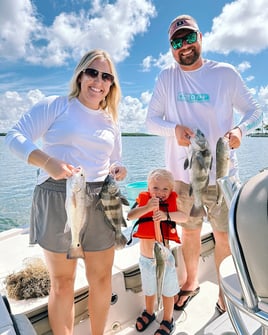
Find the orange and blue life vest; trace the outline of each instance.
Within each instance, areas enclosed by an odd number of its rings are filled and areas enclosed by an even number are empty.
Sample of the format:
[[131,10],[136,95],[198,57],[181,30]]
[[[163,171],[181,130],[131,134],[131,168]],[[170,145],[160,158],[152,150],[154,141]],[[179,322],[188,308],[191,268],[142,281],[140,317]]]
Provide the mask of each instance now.
[[[177,202],[176,204],[177,192],[172,191],[170,195],[167,200],[159,202],[159,209],[167,213],[167,220],[160,221],[160,227],[163,240],[172,240],[178,243],[181,243],[180,239],[177,233],[176,227],[176,223],[169,218],[169,213],[177,211]],[[138,229],[133,235],[134,237],[146,239],[156,239],[155,234],[153,216],[153,211],[147,213],[138,219],[134,226],[138,225]],[[145,206],[151,197],[149,192],[141,192],[135,202],[140,206]]]

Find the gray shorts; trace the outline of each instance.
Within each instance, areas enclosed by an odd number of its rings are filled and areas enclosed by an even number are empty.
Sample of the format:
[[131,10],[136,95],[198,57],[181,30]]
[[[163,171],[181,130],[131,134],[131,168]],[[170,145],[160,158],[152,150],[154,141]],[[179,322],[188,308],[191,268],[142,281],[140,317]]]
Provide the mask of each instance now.
[[[216,190],[216,186],[212,185],[213,186],[209,186],[207,191],[204,195],[203,200],[204,205],[207,207],[208,213],[208,220],[215,231],[224,232],[228,232],[228,209],[224,200],[222,202],[221,206],[217,206],[216,202],[217,198]],[[175,190],[178,195],[177,202],[179,210],[180,210],[189,215],[189,214],[194,202],[193,196],[189,196],[189,185],[184,183],[180,181],[175,181]],[[203,222],[203,217],[190,217],[186,223],[179,223],[182,227],[190,229],[195,229],[201,227]]]
[[[65,208],[66,190],[66,180],[62,180],[56,181],[50,178],[42,184],[35,187],[31,212],[30,231],[30,244],[38,244],[43,248],[50,251],[58,253],[66,253],[71,243],[71,231],[64,233],[67,217]],[[102,182],[94,182],[92,183],[87,183],[86,191],[89,196],[89,202],[85,222],[80,234],[82,247],[84,251],[99,251],[107,249],[113,246],[115,242],[115,233],[105,222],[103,210],[96,209],[96,205],[98,198],[98,194],[101,190]]]
[[[156,294],[157,290],[156,267],[156,262],[155,258],[148,258],[141,255],[139,261],[139,265],[141,273],[141,277],[143,293],[148,296],[152,296],[152,295]],[[175,260],[173,254],[169,251],[168,259],[167,259],[165,272],[163,281],[163,285],[162,294],[167,297],[171,297],[177,294],[180,291],[177,275],[175,264]]]

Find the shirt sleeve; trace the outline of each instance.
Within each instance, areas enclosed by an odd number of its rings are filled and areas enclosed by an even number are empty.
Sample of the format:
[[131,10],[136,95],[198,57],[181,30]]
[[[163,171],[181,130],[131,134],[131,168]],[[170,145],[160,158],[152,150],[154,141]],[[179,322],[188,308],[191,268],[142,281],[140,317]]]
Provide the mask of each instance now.
[[11,152],[16,156],[24,161],[28,162],[28,158],[31,152],[39,148],[35,143],[39,138],[41,138],[55,119],[57,110],[56,106],[51,107],[56,98],[54,95],[53,97],[49,97],[33,106],[28,112],[24,114],[14,127],[8,132],[5,138],[5,142]]
[[146,126],[149,132],[156,135],[163,136],[175,136],[175,131],[176,123],[169,121],[165,119],[165,110],[170,107],[166,102],[167,96],[165,85],[164,86],[163,74],[161,73],[158,78],[156,83],[152,97],[150,102],[148,108],[146,119]]
[[241,131],[243,136],[252,132],[261,123],[263,114],[260,106],[254,98],[252,93],[246,85],[241,77],[239,73],[237,73],[235,89],[234,88],[233,103],[234,109],[242,116],[240,120],[237,125]]
[[118,166],[122,166],[123,165],[121,159],[122,161],[122,142],[120,126],[117,123],[115,126],[115,138],[114,147],[112,153],[110,157],[110,166],[114,165]]

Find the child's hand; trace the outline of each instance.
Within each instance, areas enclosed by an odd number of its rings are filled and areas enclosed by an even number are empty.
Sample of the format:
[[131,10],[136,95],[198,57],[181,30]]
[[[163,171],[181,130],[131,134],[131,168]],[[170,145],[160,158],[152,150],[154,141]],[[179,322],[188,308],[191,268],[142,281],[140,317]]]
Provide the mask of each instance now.
[[158,198],[154,196],[148,201],[147,206],[148,210],[153,211],[158,210],[159,208],[159,198]]
[[167,216],[166,213],[162,212],[164,211],[157,210],[155,211],[154,212],[153,217],[153,221],[161,221],[166,220]]

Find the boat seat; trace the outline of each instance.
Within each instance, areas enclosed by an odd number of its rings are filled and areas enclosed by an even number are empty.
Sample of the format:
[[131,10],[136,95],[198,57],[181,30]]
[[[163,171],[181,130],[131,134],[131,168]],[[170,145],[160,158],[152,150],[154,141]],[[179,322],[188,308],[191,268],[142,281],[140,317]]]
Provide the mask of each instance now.
[[247,324],[243,320],[243,315],[249,316],[253,322],[258,321],[260,334],[264,335],[268,335],[268,215],[268,170],[264,170],[251,178],[236,192],[231,203],[229,215],[229,240],[232,255],[226,258],[222,263],[220,267],[221,285],[224,295],[229,316],[235,330],[238,335],[246,335],[250,334],[247,328]]
[[10,306],[6,297],[0,295],[0,334],[11,335],[37,335],[37,334],[34,329],[30,322],[26,316],[22,314],[18,314],[14,315],[11,313]]

